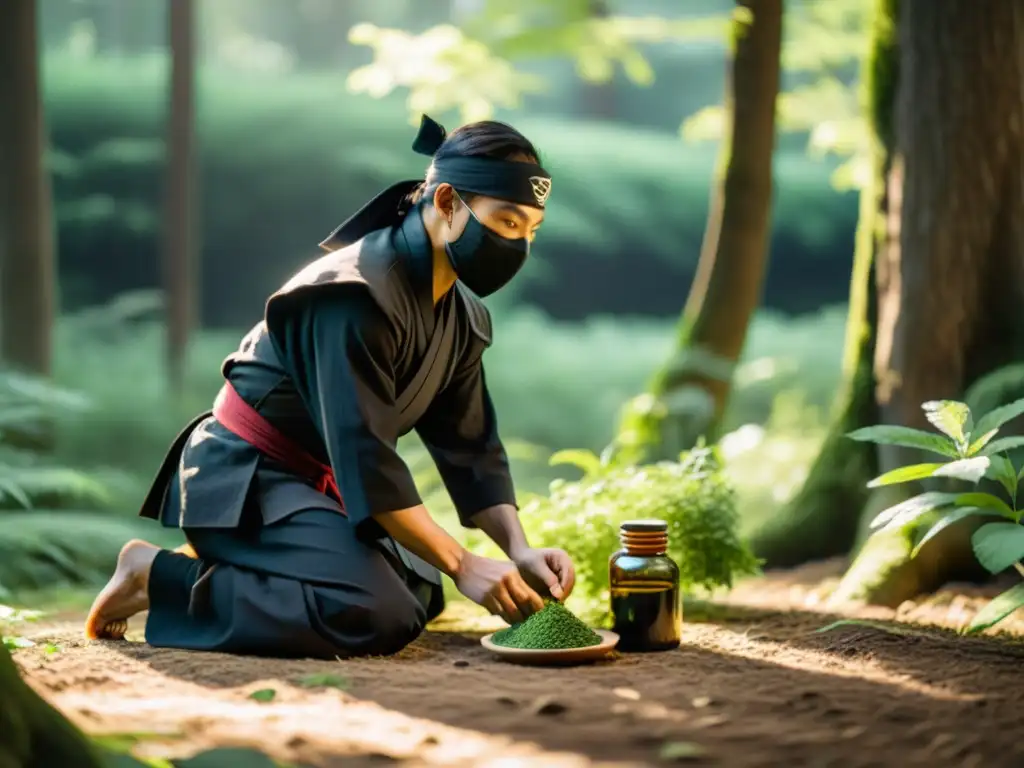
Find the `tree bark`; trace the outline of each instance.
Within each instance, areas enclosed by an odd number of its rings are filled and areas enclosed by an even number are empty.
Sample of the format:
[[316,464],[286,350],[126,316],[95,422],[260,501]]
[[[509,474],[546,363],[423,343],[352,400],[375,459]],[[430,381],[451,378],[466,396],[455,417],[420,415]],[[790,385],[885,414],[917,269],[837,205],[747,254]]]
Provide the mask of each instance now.
[[[954,0],[934,0],[926,3],[904,2],[900,10],[900,85],[897,96],[894,162],[902,176],[899,241],[878,263],[878,335],[875,356],[876,398],[882,423],[928,428],[920,406],[927,400],[962,397],[967,387],[984,373],[1018,359],[1024,349],[1024,324],[1019,311],[1024,294],[1024,144],[1021,125],[1024,114],[1024,8],[1012,0],[961,3]],[[953,579],[980,574],[969,545],[970,523],[946,531],[911,560],[909,536],[865,547],[837,591],[837,597],[894,605]],[[919,452],[884,446],[878,452],[880,472],[922,460]]]
[[869,149],[873,171],[869,184],[862,191],[844,351],[843,379],[837,412],[820,452],[802,488],[779,515],[752,536],[752,546],[768,567],[791,567],[808,561],[847,554],[854,547],[864,510],[885,502],[884,494],[870,503],[867,482],[878,473],[877,450],[872,444],[850,441],[845,435],[860,427],[877,423],[879,414],[875,398],[874,362],[877,328],[877,279],[875,265],[880,256],[898,246],[899,230],[898,198],[890,205],[890,188],[900,191],[899,179],[891,179],[895,99],[899,78],[898,27],[898,0],[876,0],[868,49],[863,65],[864,99],[871,142]]
[[701,435],[714,439],[728,401],[734,365],[742,353],[749,322],[760,301],[767,256],[772,190],[772,163],[775,138],[775,105],[779,87],[783,0],[741,0],[733,21],[734,48],[726,106],[731,126],[720,159],[721,174],[715,185],[698,269],[681,318],[677,350],[652,383],[650,393],[658,406],[626,414],[619,439],[650,459],[670,458],[691,447]]
[[181,392],[184,386],[189,338],[195,322],[196,253],[197,247],[195,150],[194,146],[195,116],[195,21],[193,0],[173,0],[168,3],[171,68],[166,170],[164,282],[167,307],[167,358],[169,381],[174,392]]
[[47,141],[40,86],[37,5],[35,0],[5,0],[4,21],[0,25],[0,104],[4,105],[5,117],[0,120],[0,356],[5,364],[33,374],[47,376],[51,373],[53,320],[55,308],[55,233],[50,179],[45,160]]

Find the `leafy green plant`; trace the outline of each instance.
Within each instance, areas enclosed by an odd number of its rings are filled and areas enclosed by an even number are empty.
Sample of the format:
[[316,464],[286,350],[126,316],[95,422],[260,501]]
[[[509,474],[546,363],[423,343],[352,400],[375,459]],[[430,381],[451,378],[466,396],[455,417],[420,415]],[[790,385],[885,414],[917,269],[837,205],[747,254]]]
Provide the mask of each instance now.
[[583,477],[574,482],[558,480],[551,484],[550,495],[533,497],[523,505],[520,515],[531,542],[536,546],[562,547],[573,557],[577,572],[579,598],[592,602],[579,612],[607,611],[608,557],[619,548],[619,524],[628,519],[655,518],[668,522],[669,552],[679,567],[681,588],[686,592],[731,586],[735,577],[758,572],[758,561],[737,535],[739,519],[735,496],[713,448],[701,446],[681,455],[677,461],[636,466],[624,460],[611,448],[599,455],[583,450],[560,451],[549,459],[553,465],[572,465],[583,471]]
[[[1024,446],[1024,436],[995,437],[1003,425],[1024,413],[1024,398],[991,410],[975,422],[968,404],[949,400],[925,402],[922,407],[928,420],[939,432],[933,433],[906,427],[881,425],[860,429],[848,434],[854,440],[919,449],[944,457],[945,461],[914,464],[892,470],[872,480],[868,487],[879,487],[931,478],[947,478],[977,485],[984,477],[997,482],[1005,492],[1005,497],[985,491],[950,492],[926,491],[881,512],[871,524],[878,532],[906,528],[920,521],[927,515],[938,514],[938,518],[916,544],[912,554],[916,555],[922,546],[951,525],[972,516],[989,516],[1001,519],[980,526],[972,535],[972,545],[976,558],[989,572],[996,574],[1013,567],[1024,577],[1024,524],[1024,509],[1018,505],[1018,493],[1024,473],[1024,467],[1017,468],[1005,453]],[[997,624],[1024,604],[1024,582],[1020,582],[989,602],[967,627],[969,633],[979,632]]]

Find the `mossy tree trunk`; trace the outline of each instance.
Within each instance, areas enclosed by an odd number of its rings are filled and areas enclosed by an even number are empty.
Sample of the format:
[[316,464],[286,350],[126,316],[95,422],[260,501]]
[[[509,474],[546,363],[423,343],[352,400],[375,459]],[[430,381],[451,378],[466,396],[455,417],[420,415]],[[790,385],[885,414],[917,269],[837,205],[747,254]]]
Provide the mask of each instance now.
[[8,651],[0,644],[0,759],[0,764],[7,768],[55,768],[62,766],[81,768],[100,768],[104,765],[95,749],[76,727],[45,701],[22,680]]
[[650,393],[654,406],[626,413],[619,438],[650,460],[674,457],[704,436],[713,439],[726,407],[731,387],[733,369],[742,352],[750,320],[760,301],[767,258],[773,182],[772,163],[775,138],[776,98],[779,90],[783,0],[743,0],[737,4],[733,22],[733,53],[726,104],[730,127],[720,160],[721,176],[715,181],[704,241],[694,282],[682,314],[676,351],[651,384]]
[[164,278],[167,324],[167,360],[170,383],[175,392],[181,392],[184,386],[189,339],[195,320],[196,294],[196,186],[194,133],[195,129],[195,17],[193,0],[175,0],[169,3],[169,40],[171,59],[169,114],[167,137],[164,237]]
[[[920,405],[927,400],[962,397],[968,385],[992,369],[1020,359],[1024,344],[1024,177],[1024,9],[1011,0],[976,3],[935,0],[926,3],[904,2],[900,9],[900,82],[896,97],[893,186],[902,179],[898,243],[879,259],[877,340],[875,354],[876,398],[882,423],[928,428]],[[906,533],[869,540],[838,589],[835,598],[860,600],[892,606],[953,579],[980,574],[970,548],[971,522],[949,528],[911,560],[911,539]],[[922,460],[919,452],[885,446],[878,451],[879,472]]]
[[874,445],[847,440],[846,433],[878,421],[878,410],[875,398],[874,360],[877,325],[877,287],[876,262],[881,254],[898,246],[899,214],[897,206],[890,206],[889,192],[893,183],[898,193],[900,180],[892,178],[895,97],[899,76],[899,57],[897,45],[898,0],[876,0],[868,49],[863,68],[864,101],[870,137],[871,178],[861,192],[857,238],[853,265],[843,367],[843,382],[834,421],[803,487],[782,513],[753,536],[752,546],[768,567],[787,567],[810,561],[849,553],[856,540],[861,517],[869,498],[866,484],[877,472],[877,453]]
[[53,323],[55,307],[55,237],[50,180],[45,161],[47,141],[40,86],[37,0],[5,0],[0,32],[0,100],[5,114],[0,121],[0,357],[6,365],[34,374],[48,376],[51,372]]

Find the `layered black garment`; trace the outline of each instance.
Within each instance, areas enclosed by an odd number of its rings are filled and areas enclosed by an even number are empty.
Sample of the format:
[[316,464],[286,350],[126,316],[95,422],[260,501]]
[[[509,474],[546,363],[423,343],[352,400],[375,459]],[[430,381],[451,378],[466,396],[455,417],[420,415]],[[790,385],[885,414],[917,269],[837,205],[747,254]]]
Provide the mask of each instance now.
[[397,227],[377,231],[310,264],[268,300],[265,317],[223,364],[226,385],[298,451],[333,470],[339,495],[268,454],[208,413],[194,420],[175,440],[140,513],[183,530],[199,558],[161,551],[152,569],[146,638],[150,645],[260,655],[325,657],[394,653],[412,641],[444,605],[437,570],[389,539],[373,516],[421,503],[409,470],[396,452],[396,439],[415,428],[433,457],[464,525],[472,526],[472,516],[490,506],[516,503],[506,455],[499,438],[480,358],[491,339],[490,317],[479,299],[457,284],[435,307],[432,295],[432,253],[419,210],[414,207]]

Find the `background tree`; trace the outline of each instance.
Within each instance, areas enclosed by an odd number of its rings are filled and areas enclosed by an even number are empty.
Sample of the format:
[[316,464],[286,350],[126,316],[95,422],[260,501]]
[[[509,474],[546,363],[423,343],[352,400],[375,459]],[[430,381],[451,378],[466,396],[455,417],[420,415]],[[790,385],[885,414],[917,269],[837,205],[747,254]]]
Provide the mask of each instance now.
[[733,55],[726,103],[729,131],[721,150],[720,175],[713,187],[712,201],[699,266],[681,318],[678,348],[655,378],[648,396],[628,410],[619,439],[653,458],[669,458],[692,446],[701,435],[714,437],[727,405],[733,368],[742,352],[750,320],[759,303],[767,259],[772,190],[772,162],[775,139],[775,106],[779,90],[783,11],[782,0],[744,0],[738,3],[732,24]]
[[171,386],[179,393],[183,388],[190,332],[195,323],[197,232],[195,212],[198,208],[195,197],[197,192],[195,164],[195,10],[193,0],[168,0],[171,72],[167,139],[164,235],[164,282],[167,307],[167,360]]
[[[927,428],[920,404],[930,399],[961,399],[969,386],[988,372],[1019,358],[1024,344],[1020,314],[1024,244],[1024,143],[1022,139],[1024,10],[1011,3],[963,4],[943,0],[931,3],[883,3],[877,29],[895,41],[893,20],[899,16],[900,43],[893,67],[875,62],[875,116],[891,120],[878,134],[891,137],[886,195],[882,196],[885,234],[877,243],[874,286],[877,304],[872,383],[874,404],[863,397],[865,356],[871,352],[870,331],[851,322],[850,342],[861,344],[842,430],[877,422]],[[834,595],[835,600],[864,600],[893,606],[950,580],[977,572],[968,539],[970,522],[952,527],[926,545],[918,557],[910,559],[915,530],[869,539]],[[867,498],[855,488],[877,472],[922,460],[915,448],[883,447],[876,456],[860,447],[840,447],[837,430],[814,470],[805,497],[831,489],[828,524],[843,531],[804,556],[825,554],[856,535],[861,514],[871,515],[919,488],[880,492]],[[790,522],[789,532],[808,540],[806,523],[818,515],[816,527],[825,526],[825,495]],[[885,110],[881,96],[894,93],[893,109]]]
[[900,178],[891,179],[894,136],[894,107],[899,75],[898,26],[898,0],[875,0],[863,73],[863,103],[870,140],[868,151],[871,171],[861,189],[860,218],[853,266],[843,366],[843,380],[831,429],[801,491],[791,500],[782,513],[754,535],[754,549],[772,567],[788,567],[812,560],[849,553],[855,542],[861,514],[868,500],[867,481],[877,473],[876,449],[870,444],[853,442],[846,437],[847,432],[878,421],[873,368],[877,324],[876,263],[880,253],[899,246],[899,209],[890,210],[890,184],[900,185]]
[[49,375],[51,369],[53,320],[55,309],[55,236],[49,175],[45,163],[47,139],[40,87],[36,0],[10,0],[5,6],[4,21],[0,26],[0,101],[4,106],[6,116],[0,122],[0,357],[6,364],[35,374]]

